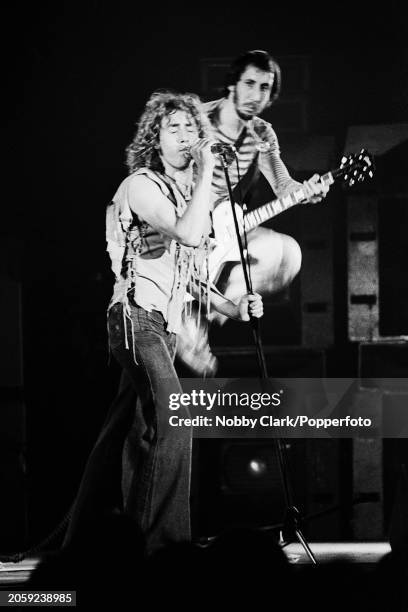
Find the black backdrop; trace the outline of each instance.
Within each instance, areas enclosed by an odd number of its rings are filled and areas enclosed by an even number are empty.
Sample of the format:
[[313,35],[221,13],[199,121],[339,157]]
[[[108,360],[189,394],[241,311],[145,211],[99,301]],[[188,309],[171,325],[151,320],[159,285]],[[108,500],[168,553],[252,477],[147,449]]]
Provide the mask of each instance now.
[[105,310],[112,284],[104,242],[104,207],[125,175],[124,150],[133,133],[135,122],[150,92],[159,86],[200,92],[200,58],[231,57],[250,48],[265,48],[275,55],[308,54],[312,57],[311,122],[313,132],[343,134],[347,125],[405,121],[408,102],[406,31],[400,3],[388,2],[381,13],[359,15],[347,5],[326,6],[320,13],[303,10],[299,13],[276,7],[239,10],[201,3],[189,6],[143,7],[141,2],[93,3],[45,2],[22,9],[17,5],[6,17],[4,28],[10,35],[6,52],[6,71],[11,78],[4,97],[13,104],[8,116],[11,133],[4,183],[1,265],[2,273],[23,282],[25,393],[28,423],[28,464],[30,541],[46,534],[65,512],[73,496],[85,460],[115,389],[117,372],[114,366],[108,370],[105,330]]

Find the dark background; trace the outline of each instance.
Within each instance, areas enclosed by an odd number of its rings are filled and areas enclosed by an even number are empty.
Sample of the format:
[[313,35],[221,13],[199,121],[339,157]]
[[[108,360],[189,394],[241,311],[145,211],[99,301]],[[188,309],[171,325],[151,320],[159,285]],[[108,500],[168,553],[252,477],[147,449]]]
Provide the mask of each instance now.
[[[407,120],[408,96],[406,29],[401,3],[390,2],[357,15],[355,5],[334,4],[317,11],[247,5],[242,9],[199,3],[183,9],[180,5],[161,7],[132,2],[104,3],[95,1],[82,3],[48,2],[9,11],[3,27],[10,35],[6,54],[7,98],[13,106],[10,112],[11,138],[8,148],[1,230],[2,246],[1,275],[22,282],[24,385],[27,426],[28,540],[32,542],[47,534],[69,508],[89,451],[115,391],[118,373],[115,364],[108,369],[105,314],[112,283],[104,236],[104,210],[120,181],[125,177],[124,152],[148,96],[154,89],[164,87],[201,93],[200,59],[215,57],[233,57],[250,48],[268,49],[275,56],[306,54],[311,58],[310,108],[309,127],[314,134],[333,134],[341,143],[348,125],[403,122]],[[344,248],[339,240],[335,272],[336,292],[345,294]],[[345,313],[341,311],[336,324],[338,346],[347,346]]]

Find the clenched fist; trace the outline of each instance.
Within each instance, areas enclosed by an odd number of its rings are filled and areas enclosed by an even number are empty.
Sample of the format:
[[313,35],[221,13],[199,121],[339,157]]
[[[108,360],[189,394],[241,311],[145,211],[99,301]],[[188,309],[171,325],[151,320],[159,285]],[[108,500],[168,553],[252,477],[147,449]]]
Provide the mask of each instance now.
[[246,294],[242,296],[238,304],[239,320],[244,321],[250,321],[250,315],[253,317],[258,318],[262,317],[263,313],[263,304],[261,295],[257,293],[251,294]]

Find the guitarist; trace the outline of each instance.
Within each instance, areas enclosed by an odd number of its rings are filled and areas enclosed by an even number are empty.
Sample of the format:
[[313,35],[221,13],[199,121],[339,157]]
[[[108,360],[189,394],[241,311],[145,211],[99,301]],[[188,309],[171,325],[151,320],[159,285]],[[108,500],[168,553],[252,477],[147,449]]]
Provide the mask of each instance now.
[[[281,78],[279,65],[266,51],[252,50],[243,54],[233,61],[227,74],[223,98],[203,104],[212,125],[214,140],[236,146],[239,168],[239,176],[235,161],[228,168],[236,203],[240,193],[237,187],[240,177],[243,191],[247,191],[261,172],[270,185],[277,197],[283,197],[301,187],[307,198],[301,202],[320,202],[326,195],[329,187],[320,183],[320,176],[316,174],[302,184],[292,179],[280,156],[278,139],[271,125],[258,116],[279,97]],[[277,292],[287,287],[301,269],[301,251],[298,243],[291,237],[263,227],[259,227],[248,234],[248,249],[251,261],[251,272],[254,289],[262,294]],[[198,374],[215,374],[216,361],[208,346],[205,325],[199,330],[193,328],[192,320],[185,329],[178,347],[178,357]],[[222,288],[223,293],[231,300],[236,300],[243,292],[244,280],[240,262],[231,269]],[[212,188],[215,205],[229,196],[221,161],[217,161],[214,170]],[[221,324],[227,319],[215,312],[211,319]]]

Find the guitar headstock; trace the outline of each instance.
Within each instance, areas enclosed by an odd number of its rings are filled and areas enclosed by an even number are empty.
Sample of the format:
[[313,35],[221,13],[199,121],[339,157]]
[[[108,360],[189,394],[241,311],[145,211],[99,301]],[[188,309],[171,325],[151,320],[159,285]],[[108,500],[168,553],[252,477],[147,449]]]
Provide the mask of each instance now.
[[356,182],[363,182],[367,176],[372,179],[375,169],[374,158],[366,149],[362,149],[359,154],[350,154],[342,158],[340,166],[337,173],[342,176],[343,180],[349,187],[353,186]]

